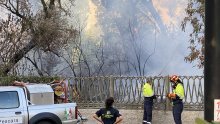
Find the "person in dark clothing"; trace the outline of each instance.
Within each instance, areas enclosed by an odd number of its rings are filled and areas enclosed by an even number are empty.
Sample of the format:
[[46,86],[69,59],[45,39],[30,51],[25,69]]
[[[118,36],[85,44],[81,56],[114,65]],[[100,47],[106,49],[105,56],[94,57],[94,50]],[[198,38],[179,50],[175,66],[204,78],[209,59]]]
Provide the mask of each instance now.
[[152,87],[152,83],[149,81],[147,81],[143,86],[142,90],[144,98],[144,109],[143,120],[143,124],[151,124],[152,122],[152,117],[153,103],[153,99],[156,99],[156,96],[154,95],[154,91]]
[[[123,119],[122,116],[116,108],[112,107],[114,102],[114,101],[113,97],[108,97],[110,98],[106,99],[105,104],[105,108],[102,108],[97,111],[93,116],[93,118],[99,122],[99,123],[104,124],[119,124],[121,123]],[[100,116],[101,118],[101,119],[99,118]]]
[[183,111],[183,105],[184,93],[184,89],[182,81],[180,80],[178,76],[174,75],[170,77],[170,81],[172,84],[173,92],[168,94],[167,95],[168,98],[172,101],[173,105],[173,115],[175,123],[176,124],[182,124],[181,115]]

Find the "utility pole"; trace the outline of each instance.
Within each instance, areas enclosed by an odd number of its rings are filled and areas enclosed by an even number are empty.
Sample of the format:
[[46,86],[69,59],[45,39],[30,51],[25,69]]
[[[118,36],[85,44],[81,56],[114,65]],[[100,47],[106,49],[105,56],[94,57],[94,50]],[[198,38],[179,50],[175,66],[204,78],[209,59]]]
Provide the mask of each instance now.
[[204,98],[205,102],[204,107],[204,119],[209,122],[213,121],[214,119],[214,100],[219,99],[220,99],[220,13],[220,0],[205,0],[205,57],[204,76]]

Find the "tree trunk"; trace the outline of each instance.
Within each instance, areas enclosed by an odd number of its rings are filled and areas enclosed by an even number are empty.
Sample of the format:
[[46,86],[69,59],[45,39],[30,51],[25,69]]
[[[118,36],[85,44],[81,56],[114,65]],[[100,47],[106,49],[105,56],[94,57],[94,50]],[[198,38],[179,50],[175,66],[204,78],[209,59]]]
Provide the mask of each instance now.
[[7,75],[10,71],[15,65],[15,64],[21,60],[28,52],[36,46],[36,41],[35,43],[34,37],[27,45],[16,53],[9,61],[9,62],[5,67],[4,69],[3,67],[3,76],[7,76]]

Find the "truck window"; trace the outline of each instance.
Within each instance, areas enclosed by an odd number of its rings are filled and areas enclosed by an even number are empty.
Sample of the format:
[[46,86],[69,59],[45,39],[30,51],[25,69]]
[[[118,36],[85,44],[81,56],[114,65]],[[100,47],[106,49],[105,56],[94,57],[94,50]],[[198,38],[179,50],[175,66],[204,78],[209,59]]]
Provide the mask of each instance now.
[[5,109],[18,108],[19,106],[19,102],[18,93],[15,91],[3,91],[5,92],[0,92],[0,109]]

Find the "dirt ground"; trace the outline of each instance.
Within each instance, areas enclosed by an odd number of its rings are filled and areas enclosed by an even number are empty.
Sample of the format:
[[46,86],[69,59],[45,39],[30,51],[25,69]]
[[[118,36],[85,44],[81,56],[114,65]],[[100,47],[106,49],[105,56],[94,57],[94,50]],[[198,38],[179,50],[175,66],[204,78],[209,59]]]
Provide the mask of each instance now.
[[[143,112],[143,110],[126,110],[122,109],[118,111],[122,114],[122,115],[124,119],[122,124],[142,124]],[[158,111],[154,110],[153,113],[153,117],[152,124],[174,124],[172,113],[171,111]],[[203,118],[203,111],[183,111],[182,116],[182,120],[183,124],[194,124],[195,122],[195,118]],[[88,119],[88,121],[83,123],[84,124],[97,124],[92,117],[92,115],[98,110],[96,109],[79,109],[82,115]]]

